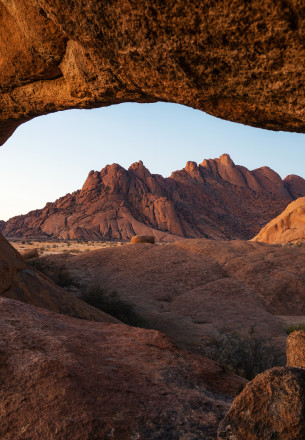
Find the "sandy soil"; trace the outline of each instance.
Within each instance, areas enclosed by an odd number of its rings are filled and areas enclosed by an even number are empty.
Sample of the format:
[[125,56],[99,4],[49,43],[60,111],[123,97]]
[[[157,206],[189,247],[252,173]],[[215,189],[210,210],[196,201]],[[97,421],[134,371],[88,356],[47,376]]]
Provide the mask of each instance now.
[[27,251],[34,249],[38,249],[39,254],[44,256],[52,254],[60,254],[64,253],[77,254],[94,250],[98,250],[103,248],[114,247],[122,246],[128,244],[128,242],[110,241],[83,241],[67,240],[63,241],[59,240],[21,240],[13,239],[9,241],[16,250],[22,254]]

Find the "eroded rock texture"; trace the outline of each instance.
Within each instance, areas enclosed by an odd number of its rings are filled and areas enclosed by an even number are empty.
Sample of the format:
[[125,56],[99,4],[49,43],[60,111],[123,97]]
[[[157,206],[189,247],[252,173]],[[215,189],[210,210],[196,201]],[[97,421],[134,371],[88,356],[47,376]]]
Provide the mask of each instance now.
[[305,421],[304,417],[305,407],[305,397],[304,393],[305,385],[305,370],[294,368],[275,368],[259,375],[251,382],[235,400],[229,412],[219,426],[218,435],[218,440],[303,440],[305,436]]
[[305,331],[293,331],[289,336],[287,340],[287,366],[301,368],[305,368]]
[[167,101],[188,105],[222,118],[270,129],[305,132],[304,87],[305,82],[304,61],[305,5],[297,0],[286,1],[267,0],[263,2],[238,0],[218,2],[207,2],[202,0],[172,1],[145,1],[117,0],[110,2],[54,0],[0,0],[0,49],[2,57],[0,68],[1,97],[0,102],[0,136],[3,143],[19,124],[37,115],[70,108],[92,108],[129,101],[142,102]]
[[305,397],[304,393],[305,385],[305,358],[304,354],[305,336],[305,331],[295,331],[287,338],[287,367],[271,369],[256,377],[235,400],[226,416],[219,426],[218,435],[218,440],[303,440],[305,436]]

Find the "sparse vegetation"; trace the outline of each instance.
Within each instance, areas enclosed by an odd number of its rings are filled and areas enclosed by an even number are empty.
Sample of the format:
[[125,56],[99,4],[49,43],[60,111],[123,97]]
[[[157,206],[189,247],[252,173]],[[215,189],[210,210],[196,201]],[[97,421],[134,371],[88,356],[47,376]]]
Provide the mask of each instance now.
[[58,266],[52,263],[39,258],[28,261],[30,262],[27,263],[47,276],[54,282],[60,286],[64,288],[71,286],[77,286],[77,283],[73,279],[70,273],[65,266]]
[[245,336],[239,333],[229,334],[223,334],[212,344],[206,354],[219,363],[228,370],[245,378],[251,380],[258,374],[275,366],[279,366],[284,365],[284,360],[280,350],[269,341],[257,336],[253,327]]
[[302,324],[303,323],[299,324],[292,325],[287,328],[286,327],[286,332],[288,335],[294,331],[303,330],[305,331],[305,325],[304,323]]
[[115,292],[109,292],[105,289],[99,286],[90,286],[82,297],[84,301],[125,323],[132,326],[145,328],[147,325],[145,319],[138,314],[134,309],[132,305],[120,299],[119,295]]
[[126,243],[114,241],[96,241],[72,240],[66,240],[55,238],[50,239],[36,239],[35,242],[29,241],[12,239],[11,244],[19,251],[23,251],[25,247],[24,243],[29,251],[33,248],[38,249],[39,254],[45,256],[49,254],[76,254],[89,251],[103,248],[108,247],[119,246]]

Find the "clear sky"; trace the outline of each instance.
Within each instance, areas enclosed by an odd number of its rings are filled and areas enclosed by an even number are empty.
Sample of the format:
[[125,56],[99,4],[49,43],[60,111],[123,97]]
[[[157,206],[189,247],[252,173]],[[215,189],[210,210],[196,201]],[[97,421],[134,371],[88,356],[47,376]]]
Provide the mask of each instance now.
[[37,118],[19,127],[14,134],[0,150],[0,186],[1,190],[0,219],[6,220],[10,217],[43,207],[46,203],[81,187],[90,170],[101,170],[104,166],[115,162],[127,168],[135,161],[142,160],[151,172],[169,176],[172,171],[183,168],[188,159],[200,163],[203,159],[219,157],[223,153],[230,154],[234,162],[252,169],[265,165],[271,167],[283,177],[289,174],[297,174],[305,178],[305,134],[301,134],[267,131],[225,121],[215,118],[193,109],[173,104],[133,104],[129,103],[95,110],[76,110],[61,112]]

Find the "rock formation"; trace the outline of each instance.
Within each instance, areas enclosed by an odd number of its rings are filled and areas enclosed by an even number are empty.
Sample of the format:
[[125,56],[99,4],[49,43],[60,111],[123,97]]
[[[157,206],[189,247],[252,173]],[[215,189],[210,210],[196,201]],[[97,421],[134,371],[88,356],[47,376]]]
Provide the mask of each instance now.
[[[173,173],[169,178],[151,174],[141,161],[132,165],[127,170],[116,164],[108,165],[101,171],[91,171],[81,190],[65,196],[52,203],[48,203],[45,208],[12,218],[2,228],[3,234],[8,237],[52,237],[66,239],[87,239],[91,240],[110,239],[128,240],[135,235],[152,235],[159,241],[174,241],[182,237],[204,237],[216,239],[231,238],[249,239],[257,233],[261,227],[282,211],[293,198],[286,185],[279,175],[266,166],[252,171],[234,164],[229,155],[225,154],[218,159],[205,160],[199,165],[189,161],[184,169]],[[295,177],[291,182],[296,182],[299,178]]]
[[287,208],[277,217],[271,221],[260,231],[258,235],[253,238],[254,241],[277,244],[292,243],[297,243],[301,245],[305,240],[305,197],[300,197],[300,198],[289,204]]
[[25,261],[28,260],[39,257],[39,253],[37,248],[35,248],[21,253],[21,256]]
[[41,273],[32,268],[27,267],[23,259],[13,247],[0,235],[0,295],[48,309],[55,312],[90,320],[110,322],[116,322],[115,319],[81,301],[63,289],[62,289]]
[[299,176],[293,175],[288,175],[284,180],[286,187],[292,196],[294,199],[304,196],[305,192],[305,180]]
[[305,427],[305,420],[304,416],[305,410],[304,389],[305,391],[305,370],[294,368],[274,368],[256,377],[235,400],[229,412],[219,426],[218,435],[218,440],[302,440],[304,439]]
[[141,236],[136,236],[132,237],[130,242],[131,244],[148,243],[153,244],[155,243],[155,239],[154,236],[147,236],[143,235]]
[[289,336],[287,340],[287,366],[292,367],[301,368],[305,369],[305,331],[293,331]]
[[228,413],[219,426],[218,435],[218,440],[274,440],[303,440],[305,433],[305,401],[304,397],[305,383],[305,358],[304,353],[305,331],[295,331],[289,335],[287,342],[287,368],[274,368],[256,377],[235,400]]
[[127,440],[134,439],[215,438],[218,423],[228,409],[233,399],[243,387],[247,381],[227,373],[217,364],[203,357],[189,354],[178,349],[167,336],[153,330],[144,330],[123,325],[104,323],[95,323],[59,315],[8,299],[0,298],[1,380],[1,416],[0,437],[17,440],[39,440],[43,439],[80,440]]
[[0,4],[0,49],[3,57],[0,72],[1,95],[0,102],[0,138],[3,143],[18,125],[38,115],[71,108],[92,108],[127,102],[173,102],[190,106],[222,118],[269,129],[305,132],[304,94],[305,74],[303,69],[305,54],[303,42],[305,13],[302,2],[265,0],[260,2],[236,0],[224,3],[193,0],[159,3],[149,1],[144,3],[116,0],[111,2],[47,0],[16,0],[9,2],[2,0]]

